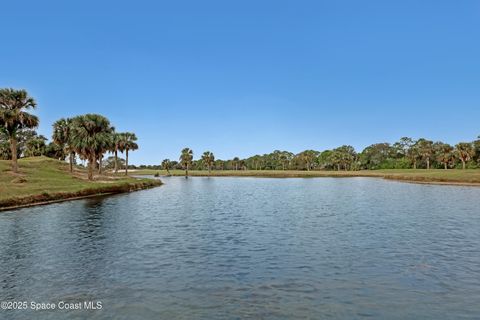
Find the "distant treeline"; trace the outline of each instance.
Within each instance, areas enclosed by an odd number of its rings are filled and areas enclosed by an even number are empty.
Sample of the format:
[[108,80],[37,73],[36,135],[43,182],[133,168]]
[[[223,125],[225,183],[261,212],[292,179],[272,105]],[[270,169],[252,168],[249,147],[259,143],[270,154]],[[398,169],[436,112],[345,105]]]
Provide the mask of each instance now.
[[416,140],[404,136],[399,141],[392,144],[386,142],[373,144],[367,147],[361,152],[357,152],[352,146],[346,145],[330,150],[320,151],[306,150],[297,154],[287,151],[277,150],[267,154],[257,155],[244,159],[236,158],[225,160],[215,159],[213,153],[207,151],[197,160],[189,159],[184,157],[184,151],[188,149],[193,157],[193,152],[187,148],[183,150],[179,161],[163,160],[162,164],[150,166],[144,165],[135,167],[141,169],[184,169],[199,170],[321,170],[364,170],[387,169],[429,169],[476,168],[480,167],[480,140],[459,143],[453,146],[443,142],[434,142],[423,138]]
[[[392,144],[384,142],[371,145],[359,153],[350,145],[344,145],[334,149],[322,151],[306,150],[297,154],[287,151],[276,150],[271,153],[241,159],[237,157],[226,160],[215,159],[213,152],[207,151],[194,161],[194,152],[187,147],[182,150],[178,161],[165,159],[157,165],[146,165],[136,166],[128,164],[128,152],[138,149],[136,134],[127,132],[117,133],[107,118],[96,114],[89,114],[58,120],[53,125],[52,142],[48,143],[46,137],[37,134],[35,130],[40,120],[26,111],[36,108],[36,101],[24,90],[0,89],[0,159],[11,159],[13,172],[17,172],[17,158],[43,155],[62,160],[69,159],[71,169],[77,158],[88,162],[89,178],[92,179],[94,169],[101,173],[103,168],[117,170],[124,168],[172,169],[197,170],[352,170],[439,168],[447,169],[454,168],[480,168],[480,139],[468,142],[461,142],[453,146],[443,142],[435,142],[422,138],[417,140],[405,137]],[[118,158],[118,152],[125,153],[126,159]],[[106,154],[112,154],[107,159],[103,160]]]

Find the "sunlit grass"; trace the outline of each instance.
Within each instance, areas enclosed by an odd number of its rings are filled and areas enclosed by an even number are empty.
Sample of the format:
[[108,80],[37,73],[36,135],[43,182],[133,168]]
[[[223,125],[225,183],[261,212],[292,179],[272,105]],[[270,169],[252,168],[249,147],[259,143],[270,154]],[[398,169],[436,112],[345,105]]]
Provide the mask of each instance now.
[[20,199],[25,197],[42,195],[54,198],[54,195],[59,193],[72,194],[88,191],[93,194],[95,191],[102,192],[102,190],[111,189],[117,186],[121,187],[129,184],[148,181],[150,183],[151,179],[137,179],[129,177],[112,177],[104,176],[100,177],[95,181],[88,181],[86,178],[86,173],[84,169],[76,168],[74,174],[70,174],[68,164],[57,160],[44,157],[37,157],[33,158],[19,159],[19,174],[14,174],[10,169],[10,161],[0,160],[0,201],[16,198]]

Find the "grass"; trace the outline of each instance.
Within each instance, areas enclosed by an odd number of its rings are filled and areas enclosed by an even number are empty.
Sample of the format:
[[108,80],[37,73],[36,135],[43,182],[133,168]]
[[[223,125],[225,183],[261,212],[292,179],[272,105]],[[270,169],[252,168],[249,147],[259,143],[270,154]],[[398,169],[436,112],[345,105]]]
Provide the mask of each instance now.
[[57,160],[44,157],[19,159],[19,174],[14,174],[10,169],[10,161],[6,161],[0,160],[0,208],[20,206],[32,204],[100,194],[126,192],[144,188],[151,187],[161,184],[159,180],[145,179],[137,179],[129,177],[118,177],[106,176],[96,177],[95,181],[90,181],[86,180],[86,173],[84,169],[76,168],[74,174],[69,173],[68,164]]
[[[454,169],[450,170],[436,169],[427,170],[425,169],[390,169],[388,170],[372,170],[350,171],[319,171],[267,170],[215,170],[211,172],[212,176],[266,177],[276,177],[280,178],[299,177],[374,177],[397,180],[424,183],[435,183],[439,184],[446,183],[451,184],[480,185],[480,170],[458,170]],[[158,172],[161,175],[166,175],[166,170],[137,170],[133,171],[128,171],[133,175],[153,175]],[[208,176],[208,171],[197,171],[189,171],[189,175],[194,176]],[[182,176],[186,173],[182,170],[170,170],[170,174],[176,176]]]

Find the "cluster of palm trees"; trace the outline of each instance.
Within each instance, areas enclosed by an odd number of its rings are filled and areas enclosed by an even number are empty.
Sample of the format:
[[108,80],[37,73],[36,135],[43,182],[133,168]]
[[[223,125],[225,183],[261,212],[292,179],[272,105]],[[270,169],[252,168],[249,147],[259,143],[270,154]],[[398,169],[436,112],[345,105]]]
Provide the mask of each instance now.
[[[138,150],[137,138],[134,133],[127,132],[117,133],[106,117],[96,114],[86,114],[68,118],[62,118],[54,123],[52,139],[56,149],[54,153],[59,159],[63,160],[68,156],[70,167],[70,171],[73,172],[73,167],[76,157],[88,161],[88,180],[94,180],[94,170],[97,169],[100,175],[102,172],[102,161],[105,153],[109,152],[115,155],[115,173],[118,173],[118,152],[125,153],[126,157],[125,174],[128,175],[128,163],[129,151]],[[36,101],[24,90],[0,89],[0,133],[5,136],[9,141],[13,172],[18,172],[18,139],[25,131],[36,128],[39,123],[38,117],[27,112],[36,108]],[[39,149],[45,149],[45,137],[34,135],[27,143],[27,147],[24,156],[34,156],[42,153]]]
[[71,118],[61,119],[57,121],[53,124],[53,141],[64,150],[64,154],[68,155],[70,166],[70,170],[73,171],[73,163],[76,155],[83,160],[88,160],[88,179],[92,181],[94,174],[96,168],[101,175],[102,171],[102,163],[105,153],[109,152],[114,154],[115,160],[115,173],[118,173],[118,152],[125,152],[126,157],[125,174],[128,175],[128,165],[129,151],[138,150],[137,138],[134,133],[127,132],[121,133],[115,132],[115,128],[111,126],[110,122],[106,117],[96,114],[86,114]]
[[[164,159],[161,164],[161,168],[167,171],[167,174],[170,174],[170,169],[177,166],[185,170],[185,176],[188,177],[189,168],[190,169],[194,163],[193,159],[193,153],[192,149],[188,148],[184,148],[181,152],[178,162],[168,159]],[[208,170],[210,174],[213,167],[215,163],[215,157],[213,153],[209,151],[205,151],[202,156],[199,162],[196,162],[195,164],[201,163],[204,169]],[[198,169],[197,166],[194,168]]]

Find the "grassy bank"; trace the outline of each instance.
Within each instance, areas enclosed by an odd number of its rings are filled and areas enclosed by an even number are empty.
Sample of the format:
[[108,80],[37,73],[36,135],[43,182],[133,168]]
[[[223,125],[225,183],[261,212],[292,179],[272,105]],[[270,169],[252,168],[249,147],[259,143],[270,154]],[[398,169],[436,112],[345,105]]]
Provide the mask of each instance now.
[[[375,177],[396,180],[423,183],[473,185],[480,185],[480,170],[431,170],[419,169],[415,170],[411,169],[398,169],[394,170],[372,170],[350,171],[292,171],[288,170],[284,171],[280,170],[242,170],[236,171],[228,170],[216,170],[211,172],[211,176],[228,176],[251,177],[276,177],[280,178],[299,177]],[[162,170],[135,170],[130,173],[134,175],[151,175],[158,173],[161,175],[166,175],[166,171]],[[208,171],[189,171],[189,175],[194,176],[208,176]],[[170,170],[170,174],[176,176],[182,176],[186,173],[181,170]]]
[[161,184],[160,180],[144,179],[137,179],[129,177],[122,177],[102,176],[96,177],[95,181],[90,181],[86,180],[86,173],[81,169],[77,168],[72,175],[68,170],[68,164],[52,159],[44,157],[20,159],[19,163],[20,170],[18,174],[13,174],[10,170],[10,162],[6,161],[0,160],[0,210],[4,210],[8,208],[84,197],[103,194],[107,194],[127,192],[157,186]]

